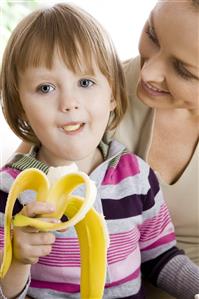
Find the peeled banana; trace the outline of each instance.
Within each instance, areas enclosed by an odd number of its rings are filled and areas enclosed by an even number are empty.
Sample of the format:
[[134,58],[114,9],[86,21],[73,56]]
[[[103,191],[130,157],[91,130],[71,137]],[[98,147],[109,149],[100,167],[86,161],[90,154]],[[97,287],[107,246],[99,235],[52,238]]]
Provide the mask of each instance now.
[[[37,169],[31,168],[23,171],[16,178],[10,190],[7,201],[5,212],[4,237],[4,250],[3,261],[0,270],[0,278],[4,277],[10,267],[12,260],[11,224],[18,227],[27,226],[31,226],[37,228],[41,231],[48,231],[65,229],[74,226],[76,230],[80,245],[81,272],[80,293],[82,299],[99,299],[103,297],[106,273],[107,249],[109,241],[105,222],[103,216],[96,212],[92,206],[96,197],[96,188],[94,184],[85,173],[79,171],[65,175],[56,181],[52,187],[49,187],[49,182],[47,176],[41,171]],[[69,220],[65,222],[55,223],[45,222],[36,218],[30,218],[19,213],[14,218],[12,223],[12,214],[14,205],[17,198],[24,190],[32,190],[36,191],[36,200],[50,202],[56,206],[55,212],[47,215],[42,215],[42,217],[47,217],[60,218],[65,214]],[[73,191],[81,184],[85,184],[85,198],[73,195]]]

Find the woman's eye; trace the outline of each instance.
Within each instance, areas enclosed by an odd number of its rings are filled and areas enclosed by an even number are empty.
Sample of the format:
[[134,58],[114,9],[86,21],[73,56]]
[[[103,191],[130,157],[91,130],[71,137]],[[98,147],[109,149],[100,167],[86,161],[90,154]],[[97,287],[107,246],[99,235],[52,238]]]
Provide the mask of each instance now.
[[178,75],[180,75],[183,79],[187,80],[197,78],[185,68],[180,61],[176,60],[175,62],[174,60],[174,67]]
[[146,30],[145,31],[146,34],[148,35],[149,39],[153,41],[153,43],[154,43],[159,46],[159,42],[156,36],[155,31],[153,27],[148,25]]
[[88,79],[81,79],[79,82],[80,86],[84,88],[89,87],[90,87],[95,84],[94,83],[92,80]]
[[50,93],[51,92],[55,89],[52,85],[48,84],[43,84],[38,87],[38,91],[44,94]]

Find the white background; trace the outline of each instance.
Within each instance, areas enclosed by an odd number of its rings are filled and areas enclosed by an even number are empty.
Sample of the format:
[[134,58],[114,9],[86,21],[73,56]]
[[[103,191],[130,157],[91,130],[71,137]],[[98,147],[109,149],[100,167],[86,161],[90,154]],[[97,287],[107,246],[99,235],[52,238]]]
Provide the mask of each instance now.
[[[123,60],[136,56],[138,53],[138,43],[140,34],[143,26],[151,10],[155,4],[156,0],[122,0],[117,1],[99,0],[74,0],[70,2],[80,6],[89,12],[95,17],[97,18],[110,34],[120,57]],[[10,157],[17,147],[20,141],[9,128],[4,119],[0,108],[0,167],[4,164],[6,160]],[[64,1],[51,1],[51,3],[62,2]]]

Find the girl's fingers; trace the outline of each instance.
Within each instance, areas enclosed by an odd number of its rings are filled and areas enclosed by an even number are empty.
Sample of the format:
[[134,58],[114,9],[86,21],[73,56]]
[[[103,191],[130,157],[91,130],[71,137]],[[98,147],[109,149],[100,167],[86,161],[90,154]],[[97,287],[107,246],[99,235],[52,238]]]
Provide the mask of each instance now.
[[30,217],[35,217],[42,214],[46,214],[51,213],[55,211],[55,206],[52,205],[52,204],[44,202],[40,202],[36,201],[37,202],[32,202],[24,206],[21,212],[24,215]]
[[[22,231],[21,228],[15,228],[14,240],[17,242],[17,246],[20,247],[25,247],[25,244],[28,244],[28,246],[45,245],[52,245],[55,241],[55,236],[53,233],[49,232],[40,232],[37,230],[31,227],[28,227]],[[22,243],[18,240],[22,239],[23,241]]]
[[[27,227],[22,227],[21,230],[28,233],[38,233],[40,230],[37,228],[36,228],[29,226],[25,226]],[[36,218],[38,219],[45,222],[52,223],[56,223],[54,224],[60,223],[60,220],[55,218]]]
[[52,245],[44,245],[40,246],[30,246],[24,250],[23,254],[23,258],[19,253],[16,257],[18,261],[19,260],[24,264],[33,264],[37,263],[40,257],[45,257],[43,256],[49,255],[52,249]]
[[32,234],[31,237],[31,243],[29,243],[33,246],[44,245],[52,245],[55,241],[55,237],[53,233],[39,232],[34,234]]

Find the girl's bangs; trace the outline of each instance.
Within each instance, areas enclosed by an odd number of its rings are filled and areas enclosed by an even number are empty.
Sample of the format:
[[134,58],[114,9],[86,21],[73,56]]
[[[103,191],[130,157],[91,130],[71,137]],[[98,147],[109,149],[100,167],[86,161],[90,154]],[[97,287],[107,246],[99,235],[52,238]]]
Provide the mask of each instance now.
[[57,22],[53,25],[50,23],[43,26],[44,24],[36,27],[29,30],[21,41],[21,45],[17,48],[20,49],[16,54],[15,60],[18,66],[18,70],[23,72],[26,68],[31,67],[35,67],[44,66],[50,69],[52,69],[54,52],[57,50],[67,67],[74,72],[94,73],[93,66],[93,57],[97,64],[99,64],[97,51],[94,43],[91,39],[89,35],[85,35],[85,33],[80,30],[75,30],[72,25],[69,30],[63,30],[66,28],[66,24],[58,23]]

